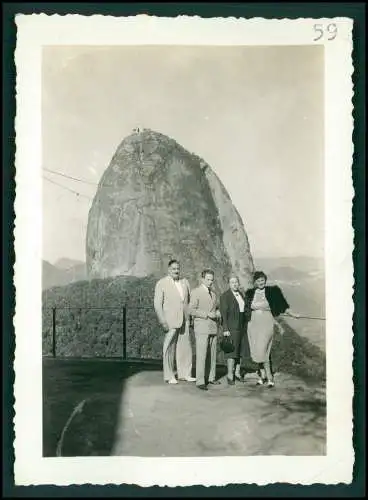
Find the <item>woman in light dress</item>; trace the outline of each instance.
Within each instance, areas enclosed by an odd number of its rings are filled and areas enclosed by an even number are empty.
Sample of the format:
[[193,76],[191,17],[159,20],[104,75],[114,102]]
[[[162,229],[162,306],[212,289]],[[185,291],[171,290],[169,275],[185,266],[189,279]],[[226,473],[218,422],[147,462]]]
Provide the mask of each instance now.
[[247,332],[248,336],[250,352],[253,361],[258,364],[260,376],[256,384],[262,385],[266,383],[268,387],[274,387],[274,380],[270,365],[270,354],[272,346],[274,331],[274,326],[277,321],[277,317],[281,314],[285,314],[295,318],[300,316],[292,312],[280,288],[276,285],[272,286],[267,286],[267,277],[265,273],[257,270],[254,274],[254,287],[246,291],[246,296],[247,304],[250,311],[250,315]]

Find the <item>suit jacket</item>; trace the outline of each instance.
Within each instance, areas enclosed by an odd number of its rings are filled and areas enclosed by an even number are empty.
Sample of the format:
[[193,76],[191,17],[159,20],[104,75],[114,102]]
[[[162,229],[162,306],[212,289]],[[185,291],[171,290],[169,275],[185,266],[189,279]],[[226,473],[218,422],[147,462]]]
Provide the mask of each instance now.
[[218,301],[215,293],[211,290],[211,296],[208,290],[204,285],[202,285],[192,291],[189,306],[189,311],[194,319],[194,331],[196,335],[216,335],[218,331],[218,321],[208,318],[208,313],[215,312],[218,308]]
[[[220,311],[221,313],[223,330],[231,333],[240,332],[241,327],[240,316],[240,310],[238,302],[235,297],[231,289],[229,289],[223,293],[220,298]],[[247,311],[247,301],[243,292],[239,290],[239,294],[240,294],[244,301],[244,313],[246,318],[250,317],[249,316],[249,311]]]
[[[266,298],[269,304],[272,315],[276,317],[283,313],[290,307],[283,294],[281,290],[276,284],[272,286],[265,286],[265,292]],[[251,306],[254,296],[256,288],[246,290],[246,308],[249,313],[249,320],[251,316]]]
[[189,320],[189,310],[188,310],[190,295],[190,286],[187,279],[181,279],[179,280],[182,286],[184,296],[184,300],[181,296],[173,280],[170,276],[166,276],[158,281],[155,287],[154,302],[154,308],[160,323],[162,324],[166,322],[170,328],[180,328],[183,324],[183,322]]

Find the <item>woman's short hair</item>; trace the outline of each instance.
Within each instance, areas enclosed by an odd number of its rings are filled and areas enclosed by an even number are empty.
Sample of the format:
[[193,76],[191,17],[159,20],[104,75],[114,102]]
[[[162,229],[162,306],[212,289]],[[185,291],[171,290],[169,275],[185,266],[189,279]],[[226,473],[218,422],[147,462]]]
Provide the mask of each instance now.
[[201,277],[204,278],[205,278],[206,275],[209,274],[213,276],[214,276],[214,271],[210,269],[204,269],[201,273]]
[[255,271],[253,277],[254,282],[261,278],[264,278],[267,282],[267,275],[262,271]]
[[234,279],[235,279],[240,283],[239,277],[235,274],[231,274],[228,278],[228,282],[229,284],[231,280]]

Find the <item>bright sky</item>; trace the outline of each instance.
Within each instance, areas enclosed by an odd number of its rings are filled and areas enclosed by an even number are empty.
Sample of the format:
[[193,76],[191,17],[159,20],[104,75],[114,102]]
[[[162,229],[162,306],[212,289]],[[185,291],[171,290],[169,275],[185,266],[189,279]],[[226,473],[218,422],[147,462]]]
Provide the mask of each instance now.
[[[137,126],[152,129],[172,137],[184,147],[204,158],[218,175],[228,191],[243,220],[254,257],[305,256],[323,257],[324,233],[324,190],[323,47],[314,46],[286,47],[176,47],[151,46],[130,47],[48,47],[44,49],[43,68],[43,167],[94,183],[98,182],[119,144]],[[85,261],[85,238],[90,201],[45,180],[43,195],[43,258],[51,263],[64,256]],[[97,187],[43,172],[49,179],[92,198]]]

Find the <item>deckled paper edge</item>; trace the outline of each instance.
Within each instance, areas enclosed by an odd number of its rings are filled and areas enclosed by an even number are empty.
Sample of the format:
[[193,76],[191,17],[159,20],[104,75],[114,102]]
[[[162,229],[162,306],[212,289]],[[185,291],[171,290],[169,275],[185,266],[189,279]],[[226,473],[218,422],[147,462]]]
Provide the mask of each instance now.
[[[14,319],[16,332],[15,373],[15,476],[17,485],[56,484],[64,485],[79,484],[136,484],[142,486],[185,486],[190,485],[221,486],[234,483],[242,483],[263,485],[284,482],[292,484],[334,484],[351,482],[354,453],[352,449],[352,411],[346,408],[351,418],[351,426],[346,426],[346,422],[340,422],[345,440],[339,440],[348,444],[343,461],[336,454],[334,462],[327,464],[327,457],[237,457],[153,459],[127,457],[46,459],[39,457],[35,451],[40,449],[39,438],[42,434],[42,417],[36,428],[36,432],[28,432],[30,427],[30,410],[26,418],[24,411],[34,408],[34,392],[28,388],[30,380],[41,381],[42,371],[41,359],[29,361],[32,345],[27,335],[34,323],[41,322],[39,317],[34,321],[29,320],[30,310],[36,316],[41,310],[41,293],[26,294],[27,283],[38,284],[41,291],[41,256],[34,233],[41,229],[41,215],[37,210],[37,203],[41,198],[41,181],[32,179],[34,173],[29,165],[27,153],[41,146],[41,136],[36,139],[29,127],[39,131],[40,116],[36,117],[33,112],[35,103],[40,100],[40,88],[30,88],[33,93],[30,99],[29,83],[22,82],[17,73],[16,159],[15,248],[17,257],[14,267],[14,279],[16,287],[16,313]],[[345,314],[341,325],[341,318],[336,318],[335,324],[341,332],[346,326],[351,335],[340,347],[340,355],[347,358],[347,352],[351,353],[351,367],[341,375],[339,388],[349,392],[349,397],[333,409],[328,395],[328,422],[334,410],[341,412],[344,403],[351,406],[353,393],[352,370],[353,349],[352,344],[353,288],[354,284],[352,259],[353,243],[353,231],[351,221],[351,210],[353,194],[351,171],[353,150],[352,137],[352,76],[353,68],[351,60],[352,44],[351,38],[352,20],[342,19],[351,24],[347,42],[350,43],[350,52],[346,51],[343,63],[349,66],[343,76],[347,102],[340,104],[345,108],[336,110],[334,114],[343,113],[345,122],[338,125],[350,136],[351,144],[346,144],[346,151],[334,151],[326,168],[340,163],[343,155],[345,163],[337,190],[334,185],[334,197],[330,198],[331,190],[326,182],[326,201],[340,197],[342,213],[335,226],[327,214],[330,207],[326,206],[326,217],[329,221],[328,232],[333,236],[337,234],[343,238],[345,254],[336,256],[335,260],[326,259],[326,283],[331,276],[340,288],[339,296],[333,299],[327,295],[327,312],[342,306],[350,311]],[[300,27],[310,21],[321,23],[326,19],[267,20],[263,18],[243,19],[231,18],[203,19],[198,16],[179,16],[175,18],[161,18],[145,16],[132,16],[128,18],[115,18],[110,16],[40,15],[34,14],[30,16],[17,16],[16,21],[19,30],[18,41],[23,37],[23,44],[18,43],[16,53],[17,71],[29,76],[35,69],[25,57],[26,27],[30,18],[50,24],[50,18],[59,22],[93,19],[105,23],[106,19],[119,23],[127,21],[136,25],[142,21],[152,23],[162,32],[163,22],[168,22],[175,35],[178,31],[178,26],[173,27],[173,22],[198,23],[216,23],[216,32],[219,36],[219,24],[232,23],[232,31],[240,22],[248,27],[264,22],[273,27],[282,23]],[[297,461],[300,465],[299,474],[309,470],[309,478],[292,478],[291,468]],[[327,395],[331,388],[331,379],[328,375],[336,361],[327,355]],[[263,477],[253,478],[247,477],[250,461],[256,466],[255,473],[260,469]],[[226,479],[224,472],[234,470],[239,461],[243,464],[238,474]],[[315,473],[310,466],[310,458],[319,465],[319,473]],[[38,402],[42,401],[42,384],[37,385]],[[284,473],[271,478],[275,465]],[[133,465],[128,475],[121,474],[128,465]],[[30,267],[26,262],[29,257],[34,259],[35,265]],[[328,436],[328,452],[334,444]],[[191,469],[189,473],[184,477],[184,468]],[[144,465],[148,466],[145,470],[145,477],[141,477]],[[331,131],[326,127],[326,140]],[[326,244],[326,253],[333,247]],[[35,350],[42,354],[40,344]],[[327,284],[327,290],[337,291]],[[159,478],[164,466],[165,475]],[[35,30],[27,32],[35,37]],[[332,48],[325,45],[326,53]],[[27,116],[38,119],[29,121]],[[331,151],[326,152],[327,161]],[[333,18],[336,23],[342,18]],[[334,180],[339,181],[334,171]],[[208,475],[210,466],[212,478]],[[290,45],[299,44],[294,40]],[[346,230],[342,235],[341,226]],[[265,45],[258,42],[252,45]],[[350,294],[346,293],[350,285]],[[351,92],[346,91],[349,85]],[[283,45],[283,40],[277,40]],[[30,451],[30,456],[24,456]],[[334,276],[338,271],[339,277]]]

